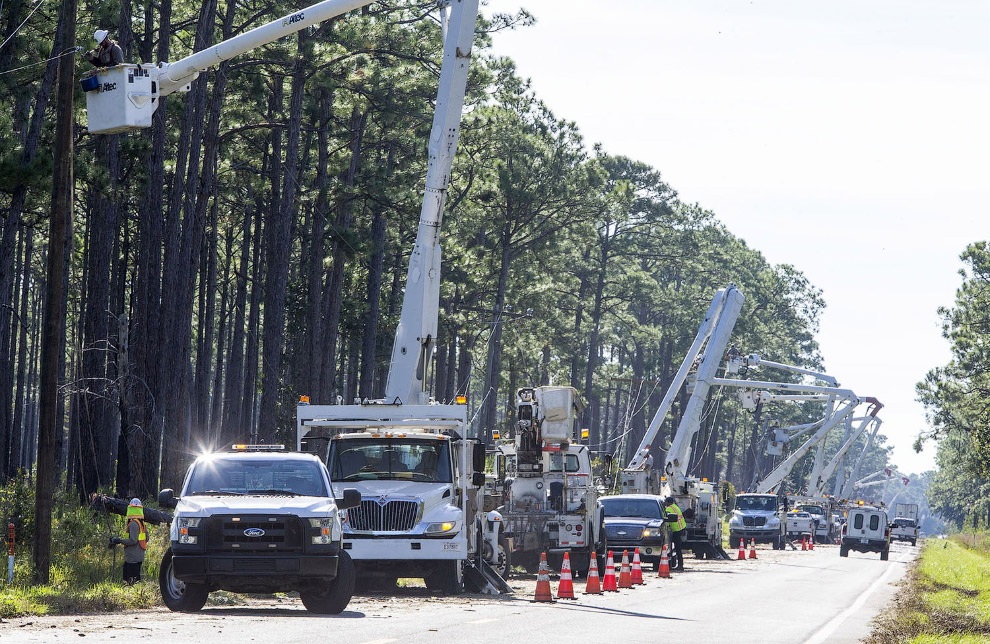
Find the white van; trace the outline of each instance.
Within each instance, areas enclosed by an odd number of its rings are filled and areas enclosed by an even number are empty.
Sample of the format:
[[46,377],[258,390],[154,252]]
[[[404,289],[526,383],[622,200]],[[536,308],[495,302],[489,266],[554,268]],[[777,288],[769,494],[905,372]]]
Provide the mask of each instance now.
[[840,551],[840,556],[847,557],[850,549],[859,552],[880,552],[880,560],[888,560],[890,544],[890,528],[887,515],[885,511],[869,506],[858,506],[848,510],[846,522],[842,529]]

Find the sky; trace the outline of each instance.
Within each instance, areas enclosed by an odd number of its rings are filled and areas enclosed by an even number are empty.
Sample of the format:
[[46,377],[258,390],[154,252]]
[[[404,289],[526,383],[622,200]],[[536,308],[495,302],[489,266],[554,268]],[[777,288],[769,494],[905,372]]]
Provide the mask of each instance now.
[[630,156],[656,167],[685,203],[699,203],[774,264],[793,264],[821,289],[826,302],[818,338],[827,371],[861,396],[875,396],[884,404],[882,430],[894,447],[892,462],[906,474],[934,467],[934,444],[917,455],[910,445],[926,425],[924,409],[915,399],[915,385],[931,369],[949,361],[949,344],[942,336],[937,307],[951,305],[959,283],[960,254],[970,242],[985,240],[990,170],[990,2],[883,0],[720,1],[706,0],[489,0],[483,13],[530,10],[536,25],[494,35],[494,53],[515,59],[519,75],[531,79],[534,90],[558,116],[576,122],[590,145],[599,142],[609,154]]

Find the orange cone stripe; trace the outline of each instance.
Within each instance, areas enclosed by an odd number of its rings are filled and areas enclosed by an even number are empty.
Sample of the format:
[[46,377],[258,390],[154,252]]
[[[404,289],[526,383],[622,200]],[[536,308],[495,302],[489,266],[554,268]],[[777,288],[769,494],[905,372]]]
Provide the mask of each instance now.
[[549,573],[546,558],[546,554],[542,552],[538,573],[537,585],[533,602],[547,602],[552,603],[554,602],[549,579]]

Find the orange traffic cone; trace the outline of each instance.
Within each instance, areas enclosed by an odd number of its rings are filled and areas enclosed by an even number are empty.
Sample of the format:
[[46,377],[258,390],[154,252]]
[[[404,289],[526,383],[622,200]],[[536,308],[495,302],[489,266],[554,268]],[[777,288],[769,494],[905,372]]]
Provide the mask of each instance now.
[[737,560],[746,560],[746,555],[744,543],[744,539],[740,537],[740,544],[739,549],[737,555]]
[[542,553],[539,568],[535,596],[532,602],[543,602],[554,603],[552,592],[550,585],[546,554]]
[[591,556],[587,579],[586,589],[584,594],[594,594],[599,595],[603,594],[601,587],[597,562],[597,555]]
[[667,547],[668,546],[664,545],[662,551],[661,561],[660,561],[658,578],[669,578],[671,577],[668,558],[667,555]]
[[810,550],[814,550],[814,535],[812,534],[809,539],[808,544],[808,549]]
[[756,559],[757,557],[756,551],[755,548],[755,538],[751,540],[751,545],[749,555],[749,559]]
[[618,588],[623,589],[628,588],[632,588],[632,584],[631,573],[628,555],[628,551],[624,550],[618,582]]
[[802,543],[801,550],[803,551],[808,551],[806,537],[802,536]]
[[642,573],[642,567],[638,547],[634,551],[634,555],[632,563],[631,574],[631,580],[633,585],[641,585],[645,584]]
[[606,563],[606,568],[602,589],[607,592],[618,592],[617,583],[615,573],[613,555],[612,551],[609,551]]
[[572,576],[568,552],[564,554],[558,587],[557,599],[576,599],[574,592]]

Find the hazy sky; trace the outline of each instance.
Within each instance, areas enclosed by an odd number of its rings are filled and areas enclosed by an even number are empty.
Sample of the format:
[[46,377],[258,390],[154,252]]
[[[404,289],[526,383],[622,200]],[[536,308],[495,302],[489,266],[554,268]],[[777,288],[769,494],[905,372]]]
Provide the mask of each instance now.
[[523,6],[537,17],[537,25],[495,36],[495,52],[515,59],[521,76],[532,78],[534,90],[560,116],[577,122],[589,144],[600,142],[608,152],[637,158],[658,168],[683,201],[702,204],[773,263],[792,263],[823,291],[827,305],[818,334],[827,370],[862,396],[875,396],[885,404],[883,430],[895,445],[894,462],[907,473],[933,466],[934,445],[915,455],[910,445],[925,423],[923,408],[914,401],[914,385],[932,368],[949,360],[948,343],[941,337],[937,307],[951,304],[958,283],[959,255],[968,243],[986,238],[987,182],[990,169],[990,2],[844,1],[490,0],[483,12],[511,12]]

